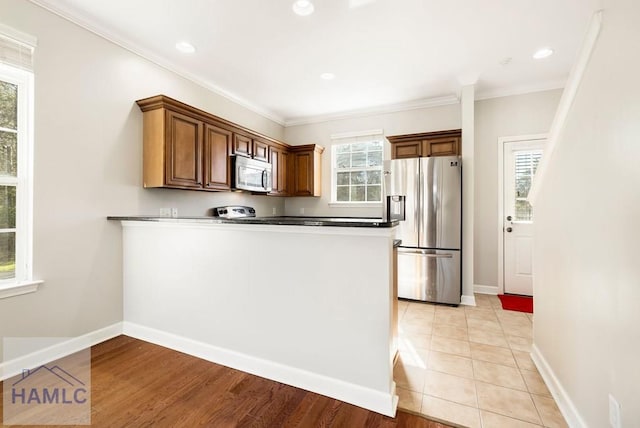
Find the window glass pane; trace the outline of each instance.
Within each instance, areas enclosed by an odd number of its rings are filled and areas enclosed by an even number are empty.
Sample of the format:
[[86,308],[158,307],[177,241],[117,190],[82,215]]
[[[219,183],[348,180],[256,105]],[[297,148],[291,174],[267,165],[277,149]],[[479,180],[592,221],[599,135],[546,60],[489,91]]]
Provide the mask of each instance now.
[[352,153],[351,157],[352,161],[352,166],[355,167],[362,167],[366,166],[366,160],[367,154],[364,152],[355,152],[357,153]]
[[377,185],[373,185],[375,186],[367,186],[367,201],[374,201],[378,202],[381,201],[381,186]]
[[367,174],[367,184],[380,184],[381,182],[381,178],[380,180],[381,175],[380,171],[368,171]]
[[524,200],[515,200],[515,221],[532,221],[532,208],[528,201]]
[[16,130],[17,128],[17,86],[8,82],[0,81],[0,127]]
[[337,145],[336,148],[336,153],[349,153],[350,151],[350,144],[343,144],[341,145]]
[[338,168],[346,168],[350,167],[350,154],[346,153],[348,154],[338,154],[336,158],[337,169]]
[[16,186],[0,186],[0,229],[6,229],[15,228],[16,216]]
[[337,201],[349,201],[349,186],[338,186],[337,189],[336,195]]
[[0,175],[16,177],[17,172],[17,133],[5,132],[0,131]]
[[352,172],[351,175],[351,184],[354,185],[359,184],[363,184],[365,183],[366,171],[358,171],[356,172]]
[[365,201],[365,186],[352,186],[351,189],[351,201]]
[[15,277],[15,232],[10,232],[6,233],[0,233],[0,280],[7,279]]
[[381,140],[377,140],[369,142],[369,150],[382,150],[383,145]]
[[528,192],[531,186],[531,176],[516,176],[516,191],[515,196],[518,198],[525,198],[528,196]]
[[536,171],[542,156],[542,152],[537,152],[533,154],[533,173],[535,174]]
[[368,143],[353,143],[352,145],[351,143],[351,148],[352,152],[357,152],[366,151],[368,147]]
[[374,152],[369,152],[368,155],[368,166],[381,166],[382,164],[382,153],[381,151],[378,151]]
[[350,173],[348,172],[338,172],[337,175],[337,185],[348,185],[350,181]]

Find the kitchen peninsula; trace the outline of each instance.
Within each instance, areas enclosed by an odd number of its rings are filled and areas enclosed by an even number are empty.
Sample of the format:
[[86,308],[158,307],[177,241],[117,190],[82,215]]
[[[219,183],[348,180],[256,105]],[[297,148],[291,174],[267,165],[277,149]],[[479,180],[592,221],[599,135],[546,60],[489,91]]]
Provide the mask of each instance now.
[[109,217],[121,221],[123,230],[124,330],[127,335],[181,351],[214,362],[338,399],[390,416],[395,414],[397,402],[393,372],[397,310],[394,287],[394,239],[396,222],[329,219],[292,223],[262,218],[253,221],[210,218]]

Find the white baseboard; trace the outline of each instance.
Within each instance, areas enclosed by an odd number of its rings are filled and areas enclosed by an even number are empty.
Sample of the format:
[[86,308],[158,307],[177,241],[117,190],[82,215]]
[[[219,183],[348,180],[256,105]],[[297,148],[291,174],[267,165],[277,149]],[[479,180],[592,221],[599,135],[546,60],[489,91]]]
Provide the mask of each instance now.
[[532,347],[531,356],[533,361],[557,404],[567,423],[570,428],[586,428],[588,427],[580,415],[576,407],[556,376],[537,346],[534,344]]
[[462,295],[461,298],[461,305],[474,306],[476,306],[475,298],[472,294],[471,296],[466,295]]
[[496,295],[500,294],[497,286],[490,286],[484,285],[474,284],[474,293],[483,294]]
[[123,334],[175,350],[219,364],[249,373],[353,404],[391,417],[395,416],[398,398],[395,394],[395,382],[391,386],[391,393],[385,393],[340,380],[266,360],[184,337],[125,321],[123,325]]
[[118,322],[110,326],[84,334],[80,336],[71,338],[62,342],[14,359],[0,363],[0,380],[4,380],[19,374],[25,369],[37,367],[90,347],[122,334],[122,323]]

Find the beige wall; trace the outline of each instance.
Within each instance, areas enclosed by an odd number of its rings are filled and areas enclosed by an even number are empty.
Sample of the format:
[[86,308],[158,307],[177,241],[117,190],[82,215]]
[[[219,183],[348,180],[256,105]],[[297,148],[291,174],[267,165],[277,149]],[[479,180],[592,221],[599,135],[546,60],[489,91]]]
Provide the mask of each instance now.
[[606,0],[602,30],[587,68],[542,185],[535,207],[537,217],[534,254],[536,310],[534,321],[534,342],[587,427],[608,427],[608,394],[612,393],[622,405],[622,427],[637,427],[640,420],[638,356],[640,352],[640,265],[638,261],[640,236],[640,85],[640,51],[637,44],[640,39],[640,4],[635,0]]
[[180,215],[204,215],[208,208],[229,202],[250,204],[257,207],[259,214],[270,215],[275,207],[281,215],[285,206],[281,198],[255,197],[229,193],[217,194],[160,189],[146,190],[142,188],[142,116],[134,100],[162,93],[278,139],[283,137],[281,126],[164,69],[24,0],[0,0],[0,22],[39,39],[35,54],[35,174],[34,199],[34,278],[46,280],[39,292],[0,300],[0,336],[76,336],[122,320],[121,230],[119,223],[106,221],[107,215],[157,214],[160,207],[178,207]]
[[474,284],[479,285],[497,287],[498,283],[498,162],[498,138],[512,136],[548,133],[561,95],[561,89],[542,92],[477,101],[475,111],[475,191],[474,240]]
[[[453,104],[444,106],[419,109],[407,111],[328,121],[303,125],[293,126],[285,128],[285,141],[290,144],[295,145],[314,143],[322,145],[325,149],[322,160],[322,196],[318,198],[288,198],[285,203],[287,215],[300,215],[300,209],[304,207],[305,215],[329,216],[358,216],[381,217],[382,207],[370,208],[356,208],[330,207],[331,193],[331,134],[382,129],[385,136],[452,129],[459,129],[461,125],[460,110],[460,104]],[[390,149],[388,141],[385,145],[385,159],[390,159]]]

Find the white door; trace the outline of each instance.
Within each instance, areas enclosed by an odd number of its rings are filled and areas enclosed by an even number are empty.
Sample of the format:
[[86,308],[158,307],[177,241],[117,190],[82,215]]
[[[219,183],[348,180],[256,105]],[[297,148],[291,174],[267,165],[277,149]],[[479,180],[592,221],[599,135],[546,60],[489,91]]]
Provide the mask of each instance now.
[[537,167],[542,156],[544,140],[529,140],[504,142],[503,201],[503,281],[505,293],[532,296],[533,292],[532,284],[533,226],[534,217],[532,207],[526,199]]

